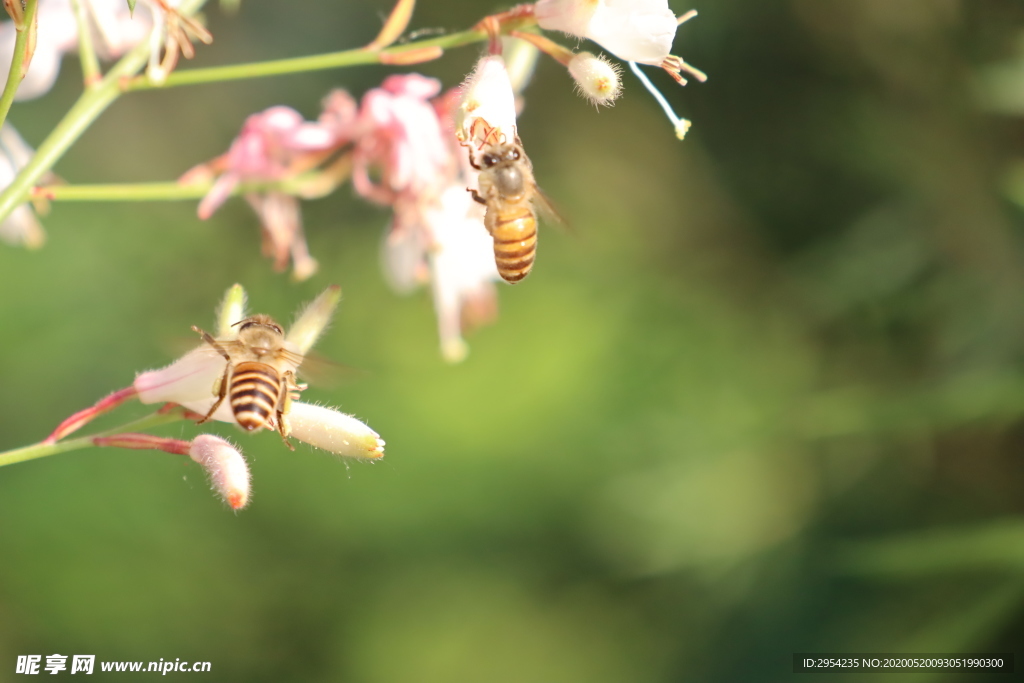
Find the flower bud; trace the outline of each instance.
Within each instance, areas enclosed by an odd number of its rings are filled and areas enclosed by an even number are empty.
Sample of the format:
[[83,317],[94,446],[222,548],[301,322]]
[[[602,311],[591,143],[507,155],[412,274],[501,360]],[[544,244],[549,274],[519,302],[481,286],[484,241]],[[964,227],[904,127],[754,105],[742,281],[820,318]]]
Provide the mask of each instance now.
[[598,105],[611,106],[621,93],[622,87],[619,68],[611,63],[602,56],[596,56],[588,52],[579,52],[569,61],[568,68],[570,74],[576,82],[578,92],[596,106]]
[[383,457],[385,443],[376,432],[357,419],[326,407],[297,402],[293,402],[288,416],[292,436],[315,447],[320,448],[341,456],[371,459]]
[[193,440],[189,452],[190,457],[202,466],[209,474],[212,486],[223,499],[236,511],[247,506],[250,494],[250,474],[244,458],[238,450],[225,440],[216,436],[205,434],[197,437]]

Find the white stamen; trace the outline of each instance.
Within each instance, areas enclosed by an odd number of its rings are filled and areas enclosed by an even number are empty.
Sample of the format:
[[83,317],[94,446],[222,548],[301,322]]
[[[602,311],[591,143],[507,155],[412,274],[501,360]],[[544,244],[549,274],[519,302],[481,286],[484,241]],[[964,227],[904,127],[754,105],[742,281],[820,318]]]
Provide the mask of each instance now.
[[689,120],[679,117],[674,111],[666,99],[642,71],[635,62],[629,61],[630,68],[656,100],[674,126],[676,137],[682,141],[692,124]]

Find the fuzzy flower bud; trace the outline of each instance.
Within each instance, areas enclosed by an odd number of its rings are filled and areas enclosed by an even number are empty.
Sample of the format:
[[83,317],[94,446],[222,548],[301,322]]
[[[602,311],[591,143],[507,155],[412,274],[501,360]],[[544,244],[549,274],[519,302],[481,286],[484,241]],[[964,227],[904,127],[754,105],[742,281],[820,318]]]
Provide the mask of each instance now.
[[622,86],[619,68],[610,62],[602,56],[596,56],[588,52],[579,52],[569,61],[568,68],[570,74],[576,82],[578,92],[596,106],[600,105],[611,106],[621,93]]
[[238,450],[225,440],[216,436],[205,434],[194,439],[189,450],[190,457],[204,468],[210,476],[212,486],[232,509],[237,510],[244,508],[248,502],[250,494],[250,473],[244,458]]
[[291,407],[289,418],[293,436],[298,439],[315,447],[323,449],[340,456],[373,459],[383,457],[385,443],[376,432],[357,419],[326,407],[296,402]]

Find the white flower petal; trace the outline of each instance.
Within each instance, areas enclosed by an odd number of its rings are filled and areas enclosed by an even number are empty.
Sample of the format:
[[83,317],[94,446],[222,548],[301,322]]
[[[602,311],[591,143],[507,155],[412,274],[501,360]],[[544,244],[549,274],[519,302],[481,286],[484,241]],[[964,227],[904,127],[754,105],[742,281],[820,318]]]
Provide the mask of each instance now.
[[670,54],[678,23],[666,0],[538,0],[534,11],[542,29],[562,31],[575,36],[592,40],[623,60],[658,66]]
[[208,344],[203,344],[171,364],[161,369],[140,373],[136,378],[134,383],[140,402],[147,404],[168,402],[179,403],[199,412],[192,404],[205,401],[207,411],[214,400],[213,390],[216,383],[224,373],[227,361]]
[[500,280],[495,263],[492,239],[476,212],[476,206],[468,192],[460,186],[452,186],[442,195],[439,209],[428,212],[427,219],[435,243],[428,255],[430,264],[433,296],[443,356],[450,362],[459,362],[465,358],[468,349],[462,338],[462,311],[467,299],[492,296],[493,282]]
[[462,97],[458,115],[457,129],[462,140],[480,143],[484,141],[484,136],[490,133],[510,141],[516,138],[516,116],[515,97],[510,79],[502,56],[490,55],[480,59],[474,71],[468,78],[462,87]]
[[288,331],[286,338],[287,343],[294,346],[297,351],[304,355],[310,350],[329,323],[341,299],[341,288],[336,285],[330,286],[305,308]]
[[408,294],[429,280],[429,272],[426,262],[426,255],[429,245],[425,244],[426,234],[416,226],[402,229],[388,229],[383,240],[381,252],[382,264],[385,277],[390,286],[399,294]]
[[[45,240],[45,233],[35,214],[28,204],[22,204],[14,209],[9,216],[0,223],[0,239],[13,245],[34,248],[41,247]],[[6,187],[13,181],[20,169],[26,165],[34,154],[34,150],[27,144],[9,123],[5,123],[0,130],[0,188]]]
[[539,0],[535,5],[535,14],[539,26],[544,29],[560,31],[580,37],[584,37],[591,19],[601,0]]
[[222,339],[235,337],[238,329],[233,326],[245,318],[245,310],[247,298],[244,288],[239,284],[234,284],[226,293],[217,313],[217,337]]
[[676,18],[665,0],[649,0],[639,2],[635,0],[607,0],[594,14],[590,22],[586,36],[623,60],[659,66],[670,53],[678,25]]

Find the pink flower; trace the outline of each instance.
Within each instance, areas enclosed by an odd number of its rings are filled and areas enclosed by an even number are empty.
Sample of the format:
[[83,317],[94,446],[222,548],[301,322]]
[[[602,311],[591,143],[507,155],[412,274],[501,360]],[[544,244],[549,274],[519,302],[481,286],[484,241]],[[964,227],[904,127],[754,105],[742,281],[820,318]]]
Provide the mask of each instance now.
[[659,66],[670,54],[677,27],[677,19],[668,6],[667,0],[538,0],[534,8],[538,23],[544,29],[561,31],[578,37],[591,39],[623,60]]
[[249,181],[269,181],[278,180],[295,173],[306,155],[330,150],[337,145],[337,135],[333,129],[320,123],[306,122],[296,110],[284,106],[275,106],[247,118],[238,137],[233,141],[227,153],[210,164],[199,168],[213,167],[223,171],[211,190],[200,203],[198,212],[201,219],[207,219],[219,208],[239,183]]
[[[191,169],[178,182],[187,183],[200,180],[214,172],[221,172],[211,189],[199,204],[198,214],[201,219],[208,219],[241,183],[282,180],[314,167],[346,141],[345,131],[337,118],[329,118],[316,122],[308,122],[293,109],[279,105],[249,117],[226,154],[210,162]],[[293,277],[299,281],[310,277],[317,269],[317,262],[310,256],[303,232],[298,199],[283,192],[269,191],[261,193],[248,193],[245,197],[259,217],[263,230],[263,252],[274,260],[275,270],[284,271],[290,259],[293,264]]]
[[[417,74],[388,76],[380,88],[370,90],[363,97],[357,123],[358,134],[354,151],[353,186],[361,196],[381,204],[394,205],[396,210],[396,228],[416,220],[416,208],[421,198],[436,196],[454,172],[454,161],[451,149],[443,135],[441,125],[429,100],[440,92],[440,82]],[[375,172],[380,181],[376,182],[370,176]]]
[[315,274],[318,269],[318,262],[310,254],[303,230],[299,201],[293,196],[280,192],[269,191],[264,193],[249,193],[244,196],[259,218],[263,231],[262,253],[273,260],[275,271],[282,272],[287,268],[290,258],[293,265],[293,278],[297,281],[303,281]]

